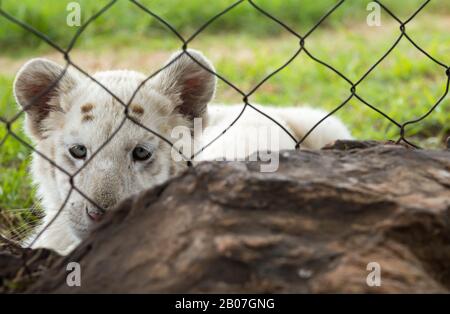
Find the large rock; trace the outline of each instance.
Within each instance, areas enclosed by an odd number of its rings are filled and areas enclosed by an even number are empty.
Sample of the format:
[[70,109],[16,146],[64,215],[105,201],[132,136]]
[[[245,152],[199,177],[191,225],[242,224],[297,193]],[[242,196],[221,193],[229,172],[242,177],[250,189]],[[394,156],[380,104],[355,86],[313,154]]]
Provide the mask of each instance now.
[[0,293],[10,293],[23,292],[28,289],[28,287],[41,277],[53,264],[61,260],[60,256],[53,252],[48,250],[42,249],[37,250],[25,249],[10,241],[0,236]]
[[[57,263],[29,290],[35,292],[245,292],[263,293],[292,292],[297,293],[344,292],[450,292],[450,151],[421,151],[393,145],[374,145],[367,143],[339,142],[334,148],[320,151],[291,151],[281,153],[279,170],[274,173],[259,173],[259,162],[203,163],[165,184],[127,200],[72,254]],[[81,287],[67,287],[66,282],[66,264],[73,261],[81,263]],[[381,286],[369,286],[366,281],[373,265],[381,267]]]

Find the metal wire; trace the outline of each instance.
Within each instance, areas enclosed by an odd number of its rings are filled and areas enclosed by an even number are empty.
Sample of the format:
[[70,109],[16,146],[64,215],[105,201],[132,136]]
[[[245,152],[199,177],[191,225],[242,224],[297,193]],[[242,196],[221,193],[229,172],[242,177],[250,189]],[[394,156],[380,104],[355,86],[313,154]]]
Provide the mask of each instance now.
[[[7,133],[0,141],[0,149],[8,138],[12,137],[47,161],[55,168],[67,175],[71,188],[57,214],[37,236],[30,247],[61,213],[73,192],[77,192],[98,208],[102,208],[74,185],[74,179],[97,155],[114,137],[128,120],[158,137],[177,151],[186,162],[188,166],[192,166],[192,160],[227,132],[242,116],[245,110],[254,110],[277,125],[293,139],[293,148],[298,149],[310,134],[322,123],[328,118],[347,105],[352,98],[358,99],[360,103],[375,111],[394,125],[399,129],[399,136],[397,143],[404,142],[418,148],[418,146],[405,137],[405,130],[407,126],[420,122],[430,115],[448,94],[450,79],[450,67],[443,62],[438,60],[418,45],[407,33],[407,25],[429,4],[430,0],[425,1],[410,17],[403,21],[380,1],[374,0],[399,24],[400,34],[387,51],[355,82],[331,65],[313,55],[306,47],[307,39],[330,16],[341,7],[345,0],[340,0],[304,34],[300,34],[293,28],[259,6],[252,0],[247,1],[252,7],[268,19],[272,20],[298,39],[298,50],[281,66],[268,75],[247,92],[244,91],[218,73],[213,71],[205,66],[189,53],[188,48],[189,44],[214,22],[224,15],[246,2],[245,0],[239,0],[215,15],[195,31],[187,40],[168,22],[138,1],[134,0],[128,0],[143,12],[158,21],[179,39],[183,52],[162,68],[146,78],[137,88],[128,102],[123,101],[106,87],[72,61],[70,57],[70,53],[79,38],[92,22],[108,12],[118,1],[112,0],[92,16],[79,28],[66,49],[61,47],[44,34],[6,12],[0,6],[0,16],[21,27],[33,34],[64,56],[66,64],[61,74],[44,91],[37,95],[19,112],[9,120],[0,116],[0,124],[6,125]],[[202,68],[211,73],[242,96],[243,107],[241,111],[229,125],[209,143],[190,156],[186,156],[168,139],[156,131],[144,126],[129,115],[128,108],[138,92],[149,80],[169,66],[183,55],[187,55]],[[70,65],[102,88],[124,107],[124,118],[108,139],[87,159],[83,166],[73,173],[69,172],[43,153],[38,151],[19,136],[12,129],[12,125],[24,112],[30,106],[41,97],[51,91],[58,83],[66,73]],[[297,138],[272,117],[250,103],[250,97],[271,78],[290,65],[302,52],[317,64],[326,68],[336,74],[349,85],[349,95],[331,111],[313,126],[302,138]],[[442,68],[447,78],[446,87],[441,97],[430,108],[426,113],[421,116],[403,123],[398,122],[358,94],[357,88],[379,64],[391,54],[402,40],[407,40],[424,55]]]

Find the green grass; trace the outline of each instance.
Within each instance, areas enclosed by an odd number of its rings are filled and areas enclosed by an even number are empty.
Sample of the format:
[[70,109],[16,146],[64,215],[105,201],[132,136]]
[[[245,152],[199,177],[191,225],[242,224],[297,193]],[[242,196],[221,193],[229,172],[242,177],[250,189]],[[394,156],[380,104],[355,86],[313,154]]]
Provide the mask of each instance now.
[[[213,61],[218,73],[247,93],[269,74],[285,63],[298,47],[298,40],[272,21],[266,19],[246,2],[223,17],[188,45],[200,50]],[[110,12],[89,26],[77,42],[71,57],[75,63],[83,65],[90,70],[123,67],[138,70],[149,74],[158,69],[168,54],[181,47],[181,43],[155,20],[144,14],[129,2],[120,1]],[[398,46],[357,88],[358,95],[400,123],[417,118],[425,114],[444,92],[446,80],[445,70],[431,61],[404,39]],[[306,40],[306,47],[313,55],[335,67],[353,81],[357,81],[387,50],[399,35],[398,24],[386,15],[382,14],[382,27],[370,28],[365,23],[365,1],[348,1]],[[331,71],[301,53],[290,65],[262,85],[250,98],[250,102],[283,106],[308,104],[331,111],[350,95],[350,86]],[[33,214],[16,210],[30,207],[33,203],[33,194],[28,175],[29,150],[10,135],[0,150],[0,226],[16,226],[35,219]],[[9,119],[17,112],[11,90],[13,78],[18,67],[29,58],[51,54],[52,50],[28,33],[0,18],[0,116]],[[418,15],[407,27],[408,34],[430,54],[446,64],[450,64],[450,3],[436,0],[425,12]],[[23,0],[19,6],[16,1],[3,1],[3,8],[47,34],[64,48],[76,30],[65,25],[65,2]],[[205,1],[141,1],[168,20],[186,37],[210,17],[233,1]],[[399,129],[378,113],[356,99],[352,99],[347,105],[336,113],[349,127],[357,139],[398,139]],[[255,1],[302,34],[336,1],[303,1],[299,10],[297,0],[271,1]],[[423,121],[407,128],[406,135],[421,147],[443,148],[444,139],[450,135],[450,102],[448,96],[435,111]],[[215,101],[226,103],[242,103],[241,96],[220,80]],[[401,1],[383,1],[403,18],[407,18],[422,1],[409,0],[407,6]],[[86,11],[84,19],[108,2],[80,1]],[[11,127],[24,140],[21,117]],[[7,133],[5,126],[0,123],[0,142]]]
[[[15,238],[20,236],[30,222],[36,219],[37,215],[29,210],[24,210],[32,207],[34,194],[28,174],[28,165],[30,158],[30,151],[18,141],[8,134],[6,127],[3,123],[0,127],[0,143],[7,137],[0,150],[0,234]],[[12,117],[16,112],[11,91],[11,80],[0,76],[0,117]],[[21,127],[23,119],[19,119],[17,123],[14,123],[11,130],[19,136],[26,140]]]
[[[2,7],[5,11],[43,33],[65,48],[78,28],[66,25],[67,5],[72,0],[36,0],[2,0]],[[89,26],[82,37],[93,39],[104,36],[126,36],[131,31],[139,35],[151,37],[169,34],[161,22],[147,14],[130,1],[118,0],[107,13],[103,15]],[[187,37],[212,17],[237,1],[234,0],[217,0],[205,2],[204,0],[139,0],[140,3],[173,25],[182,35]],[[337,0],[255,0],[256,5],[267,11],[293,28],[304,33],[338,2]],[[280,27],[275,27],[259,12],[252,7],[246,0],[241,3],[212,24],[206,29],[206,33],[214,34],[244,31],[254,36],[268,36],[279,35],[282,31]],[[31,45],[35,48],[41,45],[40,40],[25,30],[4,19],[0,19],[0,45],[16,54],[18,49]],[[370,0],[347,0],[323,24],[327,27],[333,27],[344,24],[348,24],[355,17],[364,21],[367,14],[366,7]],[[410,0],[406,1],[390,0],[384,0],[383,3],[401,18],[406,19],[422,4],[424,0]],[[81,18],[83,23],[87,20],[110,2],[110,0],[101,0],[97,1],[79,0],[82,11]],[[446,14],[450,13],[450,3],[446,1],[433,1],[427,6],[426,11],[432,13]],[[388,16],[383,12],[384,17]]]

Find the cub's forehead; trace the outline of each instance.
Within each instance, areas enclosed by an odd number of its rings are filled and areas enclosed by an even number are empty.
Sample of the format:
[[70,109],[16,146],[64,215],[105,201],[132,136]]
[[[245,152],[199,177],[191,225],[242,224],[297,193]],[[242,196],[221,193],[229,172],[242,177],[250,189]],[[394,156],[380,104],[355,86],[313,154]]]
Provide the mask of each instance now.
[[[146,78],[138,73],[127,71],[112,71],[99,73],[94,76],[97,82],[87,78],[80,80],[79,84],[68,94],[63,96],[61,102],[65,112],[63,129],[65,140],[77,141],[93,143],[102,143],[114,134],[114,141],[119,140],[129,142],[135,139],[146,140],[153,135],[146,128],[162,132],[171,114],[172,103],[167,97],[155,91],[149,83],[141,84]],[[126,119],[125,110],[128,103],[128,119]],[[115,132],[123,123],[120,132]]]
[[110,71],[108,72],[101,72],[93,76],[96,81],[86,78],[84,79],[64,98],[65,106],[71,114],[73,119],[77,115],[81,115],[81,122],[86,122],[93,121],[98,115],[102,118],[116,118],[121,115],[124,115],[127,104],[129,116],[138,120],[151,118],[153,116],[160,117],[169,113],[167,109],[170,107],[170,100],[165,96],[159,93],[152,88],[151,82],[145,82],[146,77],[139,73],[131,71]]
[[[127,71],[115,71],[94,76],[104,87],[89,79],[84,80],[69,94],[63,98],[65,110],[65,134],[75,135],[90,142],[102,142],[112,135],[119,126],[124,122],[126,105],[130,102],[128,109],[128,117],[134,121],[125,120],[125,124],[117,134],[118,138],[124,136],[130,139],[137,137],[142,138],[151,133],[140,126],[141,125],[153,130],[159,130],[169,117],[171,112],[171,103],[169,99],[151,88],[150,84],[141,85],[145,77],[136,75]],[[110,92],[106,91],[106,87]],[[117,100],[116,97],[122,101]]]
[[[79,117],[79,122],[83,123],[107,121],[121,121],[125,116],[125,106],[119,103],[111,102],[113,103],[97,102],[88,102],[82,102],[71,110],[73,114],[71,118],[76,119],[75,115]],[[133,102],[128,107],[128,116],[136,121],[140,121],[145,122],[149,118],[151,118],[150,112],[152,112],[152,108],[146,108],[144,104]]]
[[79,80],[75,87],[67,96],[68,100],[74,105],[75,104],[82,105],[83,102],[101,103],[108,104],[120,100],[124,103],[126,103],[133,97],[135,98],[147,94],[148,91],[152,89],[149,83],[145,83],[145,76],[139,73],[131,71],[109,71],[97,73],[93,76],[94,80],[86,77]]
[[115,111],[103,108],[104,106],[92,103],[86,103],[73,110],[72,115],[67,115],[64,126],[63,135],[64,141],[73,142],[78,142],[86,144],[90,147],[98,147],[107,142],[111,143],[107,146],[118,144],[122,146],[131,145],[133,148],[139,142],[156,142],[159,140],[153,134],[141,126],[142,125],[150,129],[160,129],[160,120],[151,115],[145,116],[147,110],[142,105],[134,103],[130,105],[130,111],[129,116],[132,119],[126,119],[122,110]]

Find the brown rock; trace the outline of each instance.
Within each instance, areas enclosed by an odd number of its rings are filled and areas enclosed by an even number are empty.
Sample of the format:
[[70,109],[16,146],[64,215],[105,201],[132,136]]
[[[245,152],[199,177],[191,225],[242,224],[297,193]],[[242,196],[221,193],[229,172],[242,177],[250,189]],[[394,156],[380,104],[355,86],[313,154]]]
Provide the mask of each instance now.
[[[258,162],[203,163],[164,185],[127,200],[74,252],[54,265],[30,290],[34,292],[204,292],[305,293],[340,292],[450,292],[450,152],[414,150],[394,145],[366,145],[346,145],[319,151],[291,151],[281,153],[279,172],[260,174]],[[80,262],[82,271],[81,287],[67,287],[65,264],[72,261]],[[368,264],[374,262],[381,266],[381,286],[369,287],[366,282]]]
[[48,270],[51,265],[61,258],[55,253],[44,249],[34,250],[21,248],[16,244],[0,236],[0,293],[11,293],[24,292],[30,285],[41,277],[44,272]]

